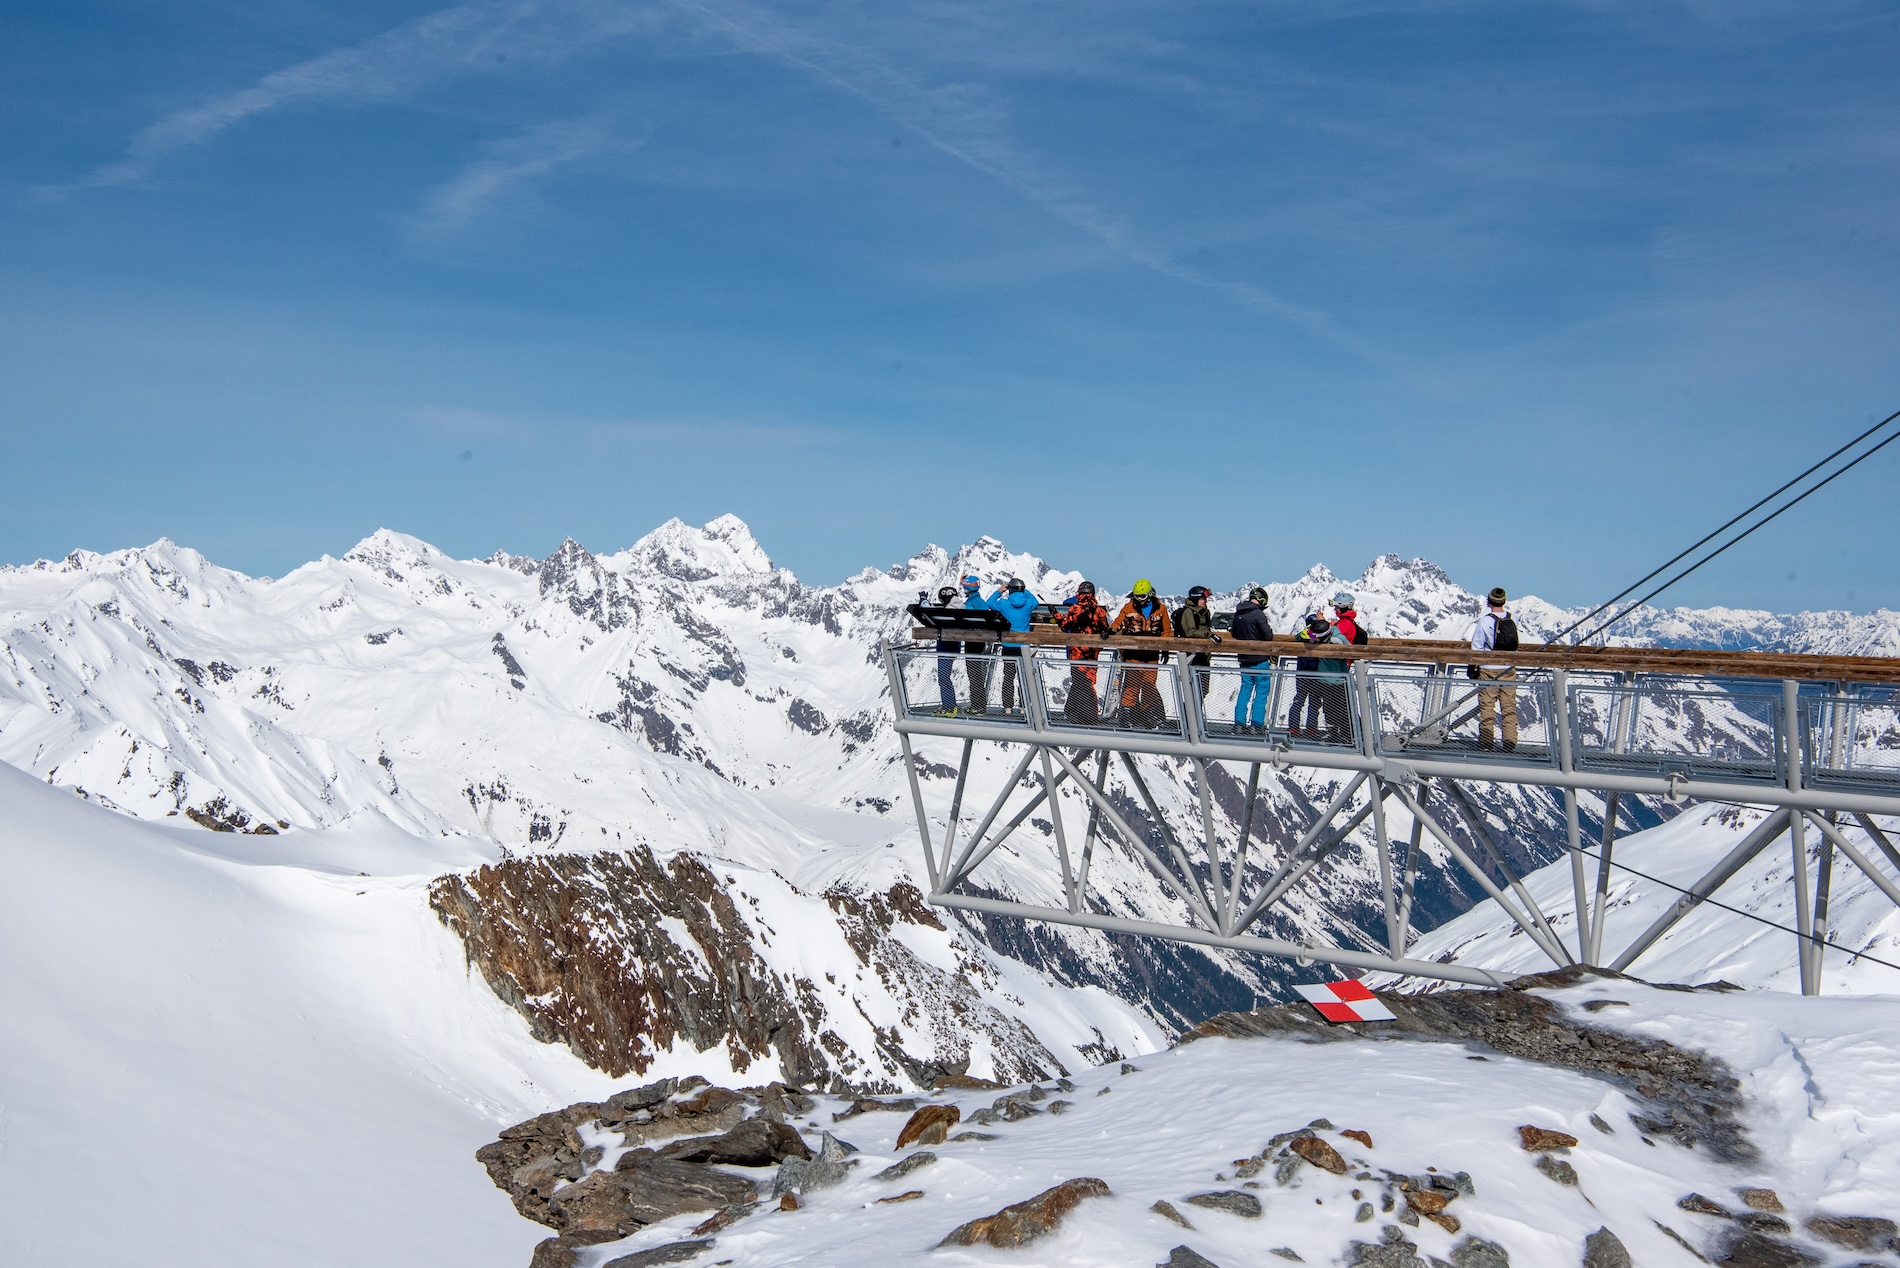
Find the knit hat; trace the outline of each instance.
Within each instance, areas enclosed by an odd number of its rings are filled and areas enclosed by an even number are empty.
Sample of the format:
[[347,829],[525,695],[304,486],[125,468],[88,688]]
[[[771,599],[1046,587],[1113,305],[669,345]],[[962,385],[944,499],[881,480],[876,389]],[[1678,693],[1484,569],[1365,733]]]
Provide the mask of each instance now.
[[1490,605],[1500,607],[1505,606],[1507,599],[1507,592],[1503,586],[1492,588],[1487,597]]

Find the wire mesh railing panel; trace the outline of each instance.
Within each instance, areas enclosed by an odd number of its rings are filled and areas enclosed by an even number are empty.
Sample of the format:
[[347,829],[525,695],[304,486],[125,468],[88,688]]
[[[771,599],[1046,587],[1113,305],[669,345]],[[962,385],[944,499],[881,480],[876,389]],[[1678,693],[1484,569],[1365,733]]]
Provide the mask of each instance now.
[[1803,701],[1806,780],[1812,786],[1891,791],[1900,787],[1900,693],[1885,692],[1855,696],[1833,695]]
[[1293,748],[1356,747],[1360,717],[1349,676],[1298,672],[1282,663],[1246,668],[1218,666],[1193,670],[1195,679],[1203,692],[1201,710],[1207,739],[1249,741]]
[[1122,659],[1123,653],[1106,652],[1098,659],[1068,659],[1038,654],[1030,659],[1049,725],[1054,728],[1138,732],[1179,735],[1184,732],[1176,674],[1171,664]]
[[1639,775],[1702,777],[1733,781],[1774,782],[1781,778],[1785,745],[1780,692],[1769,689],[1727,688],[1669,680],[1628,685],[1574,684],[1570,690],[1574,761],[1579,768]]
[[1519,672],[1510,676],[1470,678],[1461,671],[1449,674],[1375,673],[1370,676],[1380,752],[1389,755],[1451,757],[1548,765],[1556,761],[1556,740],[1551,679],[1546,676]]
[[910,717],[937,717],[1021,724],[1028,724],[1028,692],[1033,689],[1019,657],[992,654],[941,653],[933,648],[895,650],[903,695],[902,710]]

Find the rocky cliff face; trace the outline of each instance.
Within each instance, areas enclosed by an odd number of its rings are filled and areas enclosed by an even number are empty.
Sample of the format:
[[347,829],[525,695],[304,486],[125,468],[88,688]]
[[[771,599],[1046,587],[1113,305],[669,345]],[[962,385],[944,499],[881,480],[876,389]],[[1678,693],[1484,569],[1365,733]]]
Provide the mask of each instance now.
[[[1064,1063],[1021,1021],[995,1006],[1001,986],[996,967],[980,948],[952,934],[907,882],[880,892],[834,887],[786,928],[766,912],[791,895],[759,895],[775,878],[739,875],[686,852],[663,859],[640,849],[521,858],[436,880],[429,902],[497,994],[522,1014],[538,1039],[565,1044],[589,1064],[616,1076],[646,1073],[656,1055],[686,1044],[700,1053],[719,1046],[740,1075],[760,1066],[795,1085],[894,1092],[978,1067],[989,1077],[1020,1082],[1066,1072]],[[847,957],[811,957],[815,945],[842,941]],[[1099,1037],[1093,1060],[1116,1060],[1122,1053]],[[921,953],[905,941],[916,934],[935,946]],[[774,965],[788,953],[797,967]]]

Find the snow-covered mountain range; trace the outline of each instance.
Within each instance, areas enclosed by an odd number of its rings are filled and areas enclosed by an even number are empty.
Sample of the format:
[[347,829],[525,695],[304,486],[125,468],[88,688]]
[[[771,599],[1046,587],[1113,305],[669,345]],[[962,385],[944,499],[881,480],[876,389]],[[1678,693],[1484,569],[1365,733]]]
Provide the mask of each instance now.
[[[744,524],[729,515],[697,529],[673,520],[620,552],[597,555],[571,540],[546,559],[453,560],[422,541],[386,530],[278,579],[244,577],[172,543],[0,569],[0,760],[133,818],[257,834],[303,834],[344,825],[399,831],[467,880],[432,899],[493,985],[546,1037],[601,1056],[588,1034],[629,1024],[634,1069],[672,1043],[725,1044],[736,1060],[771,1059],[808,1077],[902,1086],[934,1070],[973,1068],[1014,1078],[1152,1044],[1154,1023],[1175,1027],[1273,989],[1281,969],[1234,956],[1010,922],[941,923],[909,898],[921,876],[877,643],[906,626],[902,605],[968,571],[992,583],[1020,575],[1045,599],[1065,596],[1081,578],[986,537],[953,553],[933,546],[890,570],[868,569],[837,586],[807,586],[772,562]],[[1285,628],[1343,584],[1380,636],[1457,637],[1478,607],[1476,597],[1429,563],[1386,555],[1346,582],[1320,567],[1272,589],[1275,627]],[[1900,614],[1800,613],[1645,611],[1629,622],[1626,639],[1882,654],[1900,649]],[[1376,904],[1376,872],[1363,853],[1337,856],[1320,873],[1329,898],[1296,898],[1266,925],[1272,935],[1358,939]],[[540,907],[573,915],[614,946],[586,1000],[563,995]],[[1545,794],[1499,789],[1484,806],[1527,867],[1553,857],[1559,816]],[[1046,824],[1031,824],[976,877],[985,888],[1038,901],[1053,897]],[[1295,838],[1336,784],[1311,771],[1277,778],[1264,792],[1267,853]],[[1094,872],[1103,901],[1129,915],[1175,919],[1174,899],[1138,864],[1108,849]],[[761,1011],[725,998],[709,1018],[677,1004],[743,960],[772,998]],[[1418,916],[1426,926],[1468,908],[1478,895],[1434,854],[1421,881]],[[919,746],[926,794],[941,815],[949,800],[950,746]],[[1528,636],[1560,627],[1572,615],[1531,597],[1514,604]],[[688,894],[704,913],[653,940],[654,912],[674,912]],[[1244,792],[1217,775],[1222,830],[1232,831]],[[977,766],[970,796],[992,794],[1007,773],[994,759]],[[1162,785],[1164,815],[1198,814]],[[672,1000],[643,1012],[625,999]],[[488,870],[467,870],[472,847]]]

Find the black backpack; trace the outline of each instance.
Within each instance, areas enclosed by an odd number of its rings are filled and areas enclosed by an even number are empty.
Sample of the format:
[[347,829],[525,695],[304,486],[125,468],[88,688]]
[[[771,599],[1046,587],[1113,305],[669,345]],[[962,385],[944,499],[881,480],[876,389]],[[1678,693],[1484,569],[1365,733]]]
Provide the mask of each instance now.
[[1508,652],[1519,650],[1520,644],[1519,631],[1514,619],[1506,612],[1496,619],[1494,650]]
[[1356,645],[1369,645],[1369,634],[1362,622],[1355,620],[1355,628],[1352,642]]

